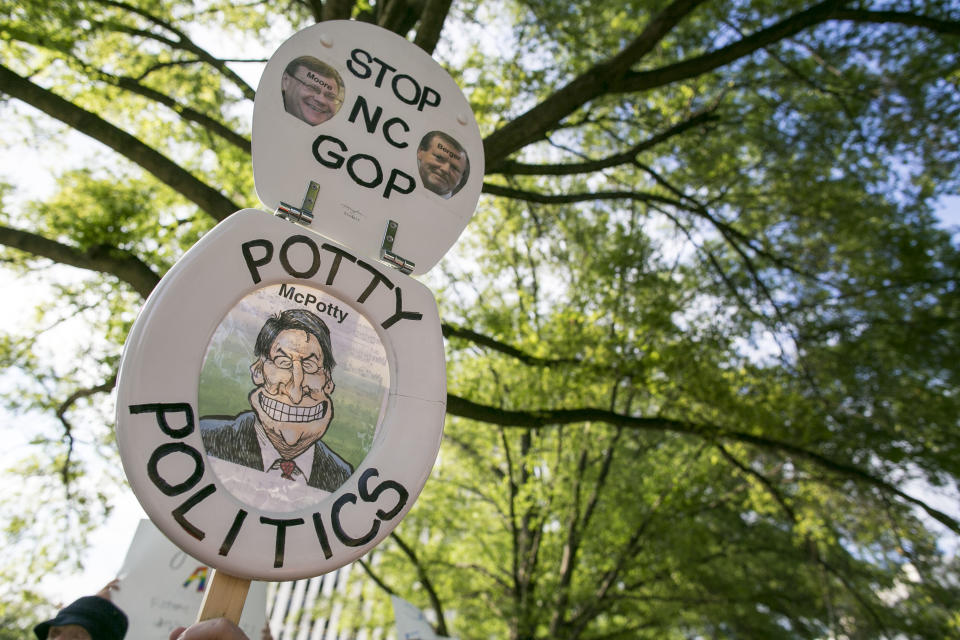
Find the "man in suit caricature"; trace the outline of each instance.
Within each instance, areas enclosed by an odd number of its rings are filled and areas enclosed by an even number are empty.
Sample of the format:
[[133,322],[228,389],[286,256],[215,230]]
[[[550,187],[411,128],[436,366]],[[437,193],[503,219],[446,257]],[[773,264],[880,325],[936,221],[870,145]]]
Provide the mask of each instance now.
[[335,364],[328,327],[319,317],[306,309],[289,309],[267,319],[260,331],[254,349],[255,360],[250,368],[254,388],[248,398],[252,409],[233,417],[208,416],[200,419],[200,431],[208,455],[266,473],[278,483],[304,483],[310,487],[332,492],[342,485],[353,472],[353,467],[321,441],[334,416],[332,396],[335,386],[331,376]]

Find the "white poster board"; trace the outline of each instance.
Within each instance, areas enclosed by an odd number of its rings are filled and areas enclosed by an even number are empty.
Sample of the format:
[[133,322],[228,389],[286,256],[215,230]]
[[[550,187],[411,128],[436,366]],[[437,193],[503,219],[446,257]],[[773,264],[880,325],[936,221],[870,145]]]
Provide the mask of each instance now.
[[[145,519],[140,521],[119,573],[119,589],[112,594],[112,601],[127,614],[130,624],[127,637],[136,640],[168,640],[170,632],[177,627],[191,625],[196,619],[210,572],[208,567],[184,553],[172,543],[149,521]],[[252,581],[239,625],[250,638],[260,638],[266,619],[266,583]]]
[[422,611],[407,601],[396,596],[390,596],[394,608],[397,640],[447,640],[446,637],[437,635]]

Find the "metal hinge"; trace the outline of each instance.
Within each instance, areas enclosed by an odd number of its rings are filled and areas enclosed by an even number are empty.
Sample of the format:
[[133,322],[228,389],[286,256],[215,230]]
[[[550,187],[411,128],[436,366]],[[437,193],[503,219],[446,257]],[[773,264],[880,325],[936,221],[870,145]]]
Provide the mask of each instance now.
[[307,192],[303,200],[302,206],[298,208],[281,201],[276,211],[277,216],[292,222],[307,226],[311,224],[314,218],[313,211],[320,186],[317,182],[311,181],[308,186]]
[[384,235],[380,251],[380,259],[405,274],[410,274],[416,264],[392,252],[394,242],[398,229],[398,223],[389,219]]
[[[314,219],[313,211],[320,188],[318,183],[311,181],[308,186],[307,192],[300,207],[295,207],[282,201],[276,210],[275,215],[286,220],[308,227]],[[399,227],[398,223],[389,219],[386,228],[379,253],[381,261],[405,274],[410,274],[416,264],[396,254],[392,251],[395,238]]]

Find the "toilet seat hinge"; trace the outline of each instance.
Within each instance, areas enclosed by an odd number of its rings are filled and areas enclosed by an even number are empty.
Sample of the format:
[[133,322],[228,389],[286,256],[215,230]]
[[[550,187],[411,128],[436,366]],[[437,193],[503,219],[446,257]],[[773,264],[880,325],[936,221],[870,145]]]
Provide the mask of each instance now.
[[276,211],[277,216],[289,221],[305,226],[309,226],[312,222],[314,218],[313,211],[319,191],[320,185],[314,181],[310,181],[307,191],[302,204],[299,208],[281,201]]
[[395,268],[405,274],[410,274],[416,264],[392,252],[394,242],[398,229],[398,223],[392,220],[388,220],[380,251],[380,260]]

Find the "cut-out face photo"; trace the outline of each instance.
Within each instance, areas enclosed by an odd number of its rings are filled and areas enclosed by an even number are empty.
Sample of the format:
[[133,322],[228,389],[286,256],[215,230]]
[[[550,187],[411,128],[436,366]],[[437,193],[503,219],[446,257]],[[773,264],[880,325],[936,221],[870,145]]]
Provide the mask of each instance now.
[[422,184],[427,189],[445,199],[449,198],[458,192],[466,182],[469,175],[469,159],[463,146],[452,137],[440,131],[431,131],[421,139],[417,152],[418,169]]
[[344,86],[341,76],[333,67],[318,59],[311,56],[302,56],[290,61],[281,77],[281,91],[284,108],[288,113],[311,125],[316,125],[327,121],[339,111],[344,99]]
[[[279,286],[271,286],[245,300],[224,320],[211,342],[201,374],[199,401],[201,438],[215,474],[233,495],[252,507],[286,512],[307,506],[344,484],[371,446],[380,415],[384,392],[388,388],[385,350],[368,321],[343,303],[312,289],[298,288],[297,293],[315,301],[310,307],[292,307]],[[338,417],[334,401],[342,396],[348,411]],[[334,369],[344,382],[342,391],[334,380]],[[343,366],[334,355],[335,351],[343,355]],[[330,327],[337,329],[335,340]]]

